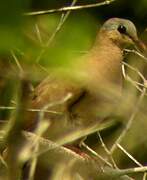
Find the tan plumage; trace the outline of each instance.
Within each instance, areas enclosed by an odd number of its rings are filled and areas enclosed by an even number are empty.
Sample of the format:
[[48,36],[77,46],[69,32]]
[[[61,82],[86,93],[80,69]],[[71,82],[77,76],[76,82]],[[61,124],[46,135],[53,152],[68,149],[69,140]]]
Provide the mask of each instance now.
[[[44,119],[48,119],[50,121],[50,125],[45,134],[47,138],[57,141],[63,135],[67,132],[71,132],[73,130],[82,128],[86,128],[92,124],[100,124],[105,119],[111,115],[115,109],[121,95],[122,85],[122,80],[121,63],[123,59],[123,51],[126,46],[131,44],[135,44],[138,40],[135,26],[132,22],[124,19],[112,18],[104,23],[97,36],[94,44],[90,51],[84,56],[78,60],[73,62],[69,70],[65,73],[58,73],[54,72],[42,82],[38,86],[35,90],[34,96],[32,102],[32,107],[41,109],[48,105],[50,106],[48,109],[49,110],[60,112],[61,114],[56,114],[46,113]],[[38,114],[36,113],[34,117],[30,120],[36,123]],[[70,94],[70,98],[65,101],[64,100]],[[54,105],[51,107],[50,105]]]

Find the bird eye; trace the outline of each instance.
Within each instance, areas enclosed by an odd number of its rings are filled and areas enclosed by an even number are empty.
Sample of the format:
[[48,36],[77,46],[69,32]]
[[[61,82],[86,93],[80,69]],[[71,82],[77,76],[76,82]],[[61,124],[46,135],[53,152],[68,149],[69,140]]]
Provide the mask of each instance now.
[[120,33],[125,34],[126,34],[126,27],[122,25],[119,25],[118,29],[117,29]]

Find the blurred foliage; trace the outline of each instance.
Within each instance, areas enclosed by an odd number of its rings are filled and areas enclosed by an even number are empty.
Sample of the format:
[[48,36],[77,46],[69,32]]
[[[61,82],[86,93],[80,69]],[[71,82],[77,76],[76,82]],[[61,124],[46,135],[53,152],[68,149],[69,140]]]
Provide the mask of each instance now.
[[[15,130],[15,114],[18,117],[16,123],[23,121],[28,116],[23,112],[23,107],[26,97],[22,97],[20,96],[27,88],[33,91],[32,85],[36,86],[40,81],[50,73],[52,69],[56,69],[61,68],[66,69],[70,68],[70,63],[87,52],[93,43],[97,32],[101,23],[108,18],[115,16],[132,20],[136,24],[143,39],[147,40],[147,31],[144,31],[147,27],[146,21],[147,17],[147,4],[146,0],[135,1],[119,0],[107,6],[100,7],[86,10],[80,10],[72,12],[71,13],[59,31],[52,40],[50,39],[53,35],[61,20],[61,13],[60,13],[30,17],[23,16],[23,13],[32,10],[37,10],[57,8],[64,6],[70,5],[71,1],[47,0],[37,1],[33,0],[31,1],[27,0],[23,1],[17,0],[9,0],[5,1],[2,1],[0,7],[0,106],[15,106],[19,101],[20,108],[12,111],[5,109],[0,109],[0,122],[5,124],[8,120],[12,120],[12,127],[8,130]],[[147,100],[145,95],[141,108],[130,130],[127,134],[127,138],[122,143],[124,148],[126,149],[137,159],[144,165],[146,165],[147,159],[147,147],[146,140],[147,124],[146,120],[147,114],[146,110]],[[126,124],[137,101],[140,93],[136,89],[130,82],[124,82],[124,87],[126,88],[125,101],[121,108],[123,109],[126,114],[122,115],[121,124]],[[106,145],[110,148],[120,133],[123,128],[117,129],[120,126],[118,125],[102,132],[102,136]],[[136,165],[123,153],[118,149],[114,154],[114,158],[120,168],[136,167]],[[128,55],[126,59],[127,62],[138,69],[147,78],[146,66],[147,67],[143,60],[133,55]],[[104,156],[106,155],[97,136],[98,135],[91,135],[85,142],[97,152]],[[54,170],[58,170],[59,174],[54,173],[55,179],[63,173],[64,175],[66,166],[61,163]],[[127,69],[127,74],[133,79],[140,82],[140,79],[136,72]],[[95,0],[79,0],[76,4],[85,4],[98,2]],[[26,87],[18,90],[18,84],[23,85],[25,77],[27,80],[29,85]],[[13,132],[11,137],[13,141],[12,144],[15,145],[15,137],[17,140],[17,134]],[[2,167],[0,171],[0,178],[5,179],[3,178],[4,172],[3,165],[0,164]],[[19,136],[19,144],[23,138],[20,136],[21,126],[17,129]],[[8,144],[10,140],[6,139],[4,146],[0,147],[2,150]],[[3,130],[7,129],[7,126],[1,126]],[[17,148],[15,153],[16,163],[18,159],[16,156]],[[49,164],[49,161],[45,155],[45,159]],[[140,174],[137,180],[142,178]],[[42,176],[41,172],[36,172]],[[15,56],[11,55],[13,51]],[[20,71],[22,67],[23,73]],[[14,156],[11,151],[11,156]],[[70,167],[70,173],[72,174]],[[21,117],[21,115],[26,117]]]
[[24,17],[22,15],[23,12],[25,11],[29,4],[29,0],[20,2],[19,0],[12,0],[14,1],[9,0],[7,1],[3,1],[1,2],[0,11],[0,37],[1,41],[0,46],[0,50],[5,50],[5,51],[9,48],[14,48],[14,46],[17,46],[21,41],[20,37],[21,33],[21,25],[22,25],[24,21]]
[[[44,59],[40,61],[42,65],[45,65],[45,67],[53,65],[54,66],[59,65],[63,66],[67,64],[71,61],[83,51],[85,51],[89,49],[91,43],[91,39],[94,31],[92,30],[95,28],[95,24],[94,20],[90,17],[88,15],[84,14],[82,16],[79,14],[69,17],[71,18],[69,19],[68,19],[61,30],[58,34],[50,48],[47,52],[43,58]],[[78,17],[78,22],[77,20]]]

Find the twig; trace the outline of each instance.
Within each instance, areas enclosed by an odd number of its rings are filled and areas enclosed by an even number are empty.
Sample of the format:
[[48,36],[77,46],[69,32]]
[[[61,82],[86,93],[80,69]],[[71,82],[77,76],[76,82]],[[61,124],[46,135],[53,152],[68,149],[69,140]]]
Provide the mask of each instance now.
[[[53,150],[55,154],[56,152],[57,154],[58,149],[59,151],[60,156],[62,153],[66,154],[66,149],[68,154],[69,152],[69,156],[71,152],[71,156],[74,155],[82,160],[84,160],[84,158],[80,156],[76,153],[75,153],[72,151],[68,149],[57,144],[56,143],[44,138],[40,137],[39,136],[35,134],[30,132],[24,131],[23,133],[24,135],[30,143],[31,145],[33,141],[34,143],[34,139],[36,139],[36,136],[39,140],[39,148],[38,152],[34,154],[32,153],[30,157],[31,158],[37,155],[37,156],[45,153],[45,152]],[[61,151],[59,150],[61,147]]]
[[[125,175],[129,175],[139,173],[146,173],[147,171],[147,166],[142,166],[144,167],[138,167],[125,169],[121,169],[117,170],[107,169],[107,174],[109,174],[109,178],[112,177],[116,177],[114,178],[119,177]],[[104,176],[105,178],[105,175]]]
[[19,179],[20,179],[21,173],[21,168],[20,168],[23,162],[20,161],[19,156],[21,152],[21,151],[25,145],[26,142],[23,135],[22,134],[22,127],[24,127],[24,123],[26,122],[26,118],[28,114],[23,110],[28,106],[29,100],[29,91],[30,93],[29,85],[29,81],[28,81],[25,79],[27,78],[22,76],[20,80],[19,77],[16,82],[17,86],[17,96],[19,96],[18,101],[17,109],[16,109],[15,113],[5,128],[5,135],[3,141],[3,143],[6,143],[9,151],[7,154],[8,171],[8,179],[14,180]]
[[122,62],[123,64],[137,73],[143,81],[144,83],[146,80],[145,78],[140,71],[137,71],[139,70],[125,62]]
[[[133,122],[133,119],[134,121],[136,114],[137,116],[138,111],[143,99],[146,92],[146,88],[143,88],[143,91],[140,96],[138,100],[138,101],[134,107],[134,109],[131,116],[130,117],[130,118],[126,126],[126,127],[122,132],[114,144],[110,150],[111,154],[114,152],[117,147],[117,144],[121,144],[120,143],[125,136],[128,131],[130,128]],[[146,82],[145,80],[144,83]]]
[[[31,162],[30,165],[29,173],[28,178],[30,180],[34,180],[34,176],[36,168],[37,162],[37,157],[33,157]],[[37,143],[34,148],[34,152],[33,153],[37,152],[39,147],[37,146],[39,146],[38,143]]]
[[111,163],[110,163],[101,156],[96,152],[93,150],[87,145],[83,142],[80,144],[93,155],[99,159],[110,167],[112,167]]
[[132,50],[128,49],[123,50],[128,53],[133,53],[137,55],[146,61],[147,61],[147,57],[144,56],[144,55],[137,51],[133,49]]
[[37,23],[35,25],[36,34],[38,39],[41,44],[43,44],[42,38],[41,35],[40,30]]
[[[61,146],[62,145],[72,142],[78,139],[86,136],[97,131],[105,128],[110,127],[110,125],[113,125],[111,124],[115,122],[113,121],[111,121],[104,125],[98,124],[93,124],[89,127],[85,128],[74,128],[73,130],[73,126],[71,130],[70,128],[69,130],[66,134],[65,133],[63,137],[61,137],[57,140],[56,141],[57,144]],[[22,161],[29,159],[30,155],[30,151],[32,147],[33,143],[29,144],[31,145],[26,146],[26,148],[27,149],[23,150],[22,155],[23,160]],[[42,153],[46,152],[45,148],[42,152]],[[49,150],[48,148],[47,150]]]
[[53,9],[41,11],[31,12],[24,13],[24,15],[29,16],[33,16],[47,14],[58,12],[63,12],[77,10],[90,8],[97,7],[105,5],[108,5],[113,2],[117,0],[106,0],[103,2],[93,4],[83,5],[74,6],[70,7],[72,6],[68,7],[64,7],[57,9]]
[[126,154],[134,163],[140,167],[143,167],[143,165],[139,162],[129,153],[119,144],[116,144],[119,149],[125,153],[123,154]]
[[7,162],[5,161],[1,154],[0,155],[0,161],[7,169],[8,167]]
[[25,56],[25,54],[26,53],[22,52],[22,50],[18,49],[20,48],[14,47],[14,50],[17,51],[20,55]]
[[125,81],[126,80],[132,84],[134,87],[135,85],[135,87],[138,91],[142,92],[142,89],[138,86],[145,87],[143,84],[139,83],[138,82],[133,80],[130,76],[126,75],[125,77]]
[[[41,155],[45,156],[44,155],[48,157],[46,158],[50,160],[46,162],[50,165],[53,164],[57,164],[59,158],[61,161],[61,157],[62,158],[64,162],[69,162],[71,160],[76,160],[76,162],[81,164],[82,166],[87,167],[87,166],[89,163],[91,164],[92,159],[86,159],[81,156],[78,154],[72,151],[71,150],[57,144],[49,140],[36,135],[37,134],[26,132],[24,132],[24,134],[28,141],[28,146],[29,144],[31,145],[34,140],[38,139],[39,146],[38,147],[37,151],[30,151],[30,153],[28,157],[28,160],[35,160],[33,159],[41,156]],[[55,159],[52,157],[56,157],[54,158],[58,160],[56,161],[52,160]],[[90,168],[92,168],[91,166]],[[92,164],[93,166],[93,163]]]
[[22,73],[23,75],[24,71],[19,62],[14,52],[12,50],[10,51],[12,56],[15,61],[16,64],[20,72],[21,75]]
[[38,127],[37,129],[36,127],[35,134],[42,136],[40,135],[44,133],[43,132],[47,129],[50,124],[50,123],[49,119],[48,121],[43,121],[45,112],[44,111],[48,109],[57,105],[63,104],[69,100],[71,97],[72,99],[73,94],[72,93],[68,93],[65,97],[58,101],[52,102],[54,103],[49,103],[42,108],[43,111],[39,111],[38,118],[38,124],[37,128]]
[[[62,114],[62,112],[53,111],[49,110],[41,109],[25,109],[26,111],[35,112],[42,112],[56,114]],[[16,110],[17,107],[11,106],[0,106],[0,110]]]
[[[119,144],[117,144],[117,147],[127,155],[134,163],[140,167],[143,167],[143,165],[139,162],[129,153]],[[147,173],[144,173],[143,178],[143,180],[146,180]]]
[[[69,9],[66,13],[65,15],[64,12],[61,16],[60,20],[55,30],[49,39],[44,47],[41,51],[36,60],[36,61],[38,64],[42,56],[46,51],[47,48],[51,43],[55,37],[56,35],[60,30],[64,23],[68,17],[71,11]],[[71,3],[71,7],[73,7],[77,1],[78,0],[73,0],[72,5]]]
[[143,166],[143,167],[129,168],[129,169],[120,170],[120,172],[122,175],[127,174],[141,173],[142,171],[142,173],[147,172],[147,166]]
[[[50,156],[50,161],[45,162],[48,163],[59,163],[53,160],[55,159],[51,157],[56,157],[57,159],[62,157],[65,161],[70,158],[71,160],[76,159],[81,165],[81,162],[83,166],[87,166],[89,164],[88,168],[92,168],[94,170],[98,171],[97,167],[96,170],[95,167],[96,163],[92,164],[93,160],[91,159],[86,159],[76,153],[53,142],[49,140],[42,138],[39,137],[39,147],[38,152],[34,154],[33,152],[30,157],[31,158],[33,158],[35,156],[41,156],[39,155],[46,153],[44,152],[48,153],[46,154],[49,159]],[[126,175],[138,173],[143,173],[147,172],[147,166],[142,166],[144,167],[139,167],[126,169],[122,169],[116,170],[110,168],[106,168],[106,172],[105,170],[102,174],[101,173],[102,177],[118,177],[128,174]],[[24,134],[27,139],[30,143],[32,143],[36,137],[36,135],[32,133],[24,132]]]
[[[64,162],[69,162],[70,159],[75,159],[77,163],[80,163],[80,166],[87,167],[91,169],[89,170],[95,171],[97,178],[98,179],[105,177],[105,179],[109,177],[114,177],[116,178],[127,174],[128,176],[129,174],[142,173],[147,172],[147,166],[139,167],[135,168],[123,169],[118,169],[106,168],[105,167],[104,172],[98,172],[100,171],[96,168],[97,166],[95,160],[94,163],[92,158],[85,159],[84,157],[83,157],[74,152],[51,141],[43,138],[39,137],[39,147],[38,152],[34,153],[31,153],[30,159],[31,159],[35,156],[41,156],[41,154],[47,155],[44,157],[46,157],[51,160],[45,162],[49,164],[49,165],[54,164],[59,162],[54,160],[56,159],[52,158],[55,157],[57,159],[62,157],[64,160]],[[34,141],[34,137],[36,140],[36,135],[32,133],[24,132],[24,134],[28,141],[31,143]]]
[[[70,92],[68,95],[61,100],[56,102],[50,103],[42,108],[43,111],[39,111],[38,117],[39,115],[37,127],[34,132],[37,135],[33,142],[34,143],[28,144],[28,142],[22,151],[20,157],[23,157],[23,159],[20,159],[24,161],[25,160],[29,158],[29,157],[32,153],[35,154],[38,152],[39,148],[39,139],[42,135],[47,129],[50,125],[50,121],[43,121],[44,115],[44,110],[48,110],[47,109],[56,105],[62,104],[72,97],[72,95]],[[29,179],[32,180],[34,179],[34,176],[37,163],[38,160],[38,156],[34,156],[32,159],[31,164],[30,162],[29,175]],[[25,155],[25,156],[23,155],[24,153]],[[31,152],[32,151],[34,152]],[[21,156],[22,155],[24,156]]]
[[141,180],[147,180],[147,173],[145,172],[143,176],[143,179]]
[[146,80],[145,78],[140,71],[137,71],[139,70],[125,62],[123,62],[122,65],[122,71],[124,78],[128,81],[132,83],[130,84],[134,84],[132,85],[136,87],[136,90],[137,88],[140,92],[144,92],[143,91],[139,86],[146,88],[146,87],[143,83],[139,83],[139,82],[133,80],[130,76],[126,74],[125,70],[125,66],[129,68],[134,71],[139,75],[143,82],[147,81]]
[[113,158],[111,153],[107,147],[106,146],[100,134],[100,132],[96,133],[98,134],[101,144],[105,151],[109,157],[112,163],[114,168],[118,169],[118,168]]
[[[57,105],[62,104],[68,100],[68,99],[72,97],[72,94],[70,93],[68,94],[66,94],[68,95],[59,101],[51,103],[48,104],[41,109],[43,111],[39,111],[38,117],[39,115],[37,126],[35,130],[34,131],[35,134],[37,135],[36,138],[35,137],[33,143],[29,144],[26,144],[21,153],[20,158],[22,158],[21,161],[26,161],[26,159],[28,159],[31,154],[30,152],[33,150],[31,149],[35,147],[34,151],[38,150],[36,148],[36,147],[38,143],[39,139],[41,136],[46,130],[49,126],[50,125],[50,121],[43,121],[44,114],[44,110],[45,111],[49,108]],[[36,158],[35,156],[34,158]]]

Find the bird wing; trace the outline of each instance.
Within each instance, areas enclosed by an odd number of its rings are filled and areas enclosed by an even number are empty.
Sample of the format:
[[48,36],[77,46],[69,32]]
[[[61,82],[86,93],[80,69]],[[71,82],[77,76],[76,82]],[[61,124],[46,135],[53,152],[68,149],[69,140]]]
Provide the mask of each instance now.
[[[36,124],[38,124],[38,119],[40,115],[41,112],[44,111],[44,114],[41,120],[41,121],[45,119],[49,121],[51,120],[53,122],[54,126],[52,126],[52,129],[58,129],[58,127],[62,127],[66,129],[67,128],[63,127],[65,123],[65,121],[69,121],[70,117],[67,117],[71,115],[70,114],[69,110],[71,105],[79,99],[84,92],[84,88],[81,87],[78,83],[62,78],[51,76],[49,76],[38,85],[35,89],[32,95],[31,105],[31,109],[35,111],[30,113],[30,116],[25,128],[25,129],[33,131],[36,127]],[[55,134],[54,132],[51,134]]]
[[65,107],[66,108],[76,101],[77,101],[80,96],[84,93],[84,88],[83,88],[77,83],[64,79],[57,78],[51,77],[49,76],[38,85],[35,90],[33,96],[32,101],[33,107],[42,108],[47,105],[50,107],[61,105]]

